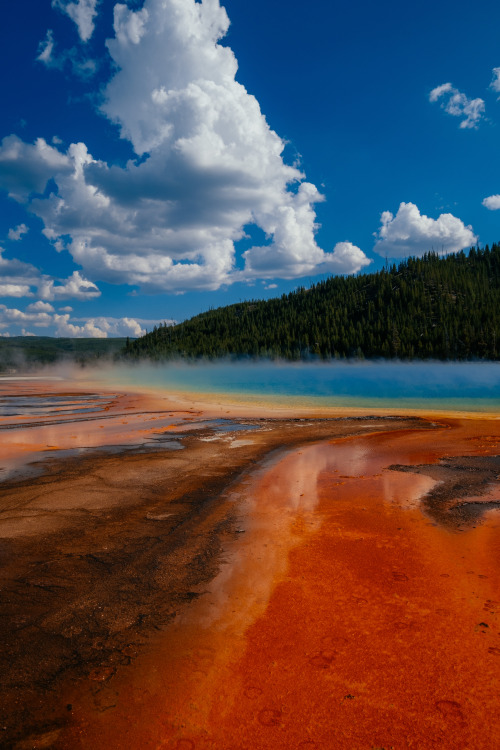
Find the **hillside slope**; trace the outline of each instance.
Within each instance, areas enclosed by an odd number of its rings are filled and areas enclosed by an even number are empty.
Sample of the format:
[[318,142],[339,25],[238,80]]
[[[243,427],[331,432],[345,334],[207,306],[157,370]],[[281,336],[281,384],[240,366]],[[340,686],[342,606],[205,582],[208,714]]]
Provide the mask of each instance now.
[[444,257],[429,253],[420,258],[412,258],[376,273],[349,277],[334,277],[273,300],[245,302],[211,310],[172,327],[163,325],[127,346],[126,355],[133,358],[145,356],[153,358],[184,357],[281,357],[294,360],[314,356],[324,359],[349,357],[419,359],[498,359],[500,322],[500,245],[494,244],[491,248],[475,249]]

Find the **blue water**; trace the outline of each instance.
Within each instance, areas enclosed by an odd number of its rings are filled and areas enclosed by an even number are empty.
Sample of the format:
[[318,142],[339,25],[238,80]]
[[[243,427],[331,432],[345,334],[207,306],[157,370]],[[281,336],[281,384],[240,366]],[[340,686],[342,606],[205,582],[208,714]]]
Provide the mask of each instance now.
[[135,385],[166,391],[221,394],[253,400],[272,400],[313,405],[386,408],[458,409],[478,411],[500,410],[500,363],[487,362],[473,363],[452,363],[430,362],[408,363],[381,362],[359,363],[268,363],[241,362],[236,364],[228,363],[141,365],[117,369],[107,376],[114,384]]

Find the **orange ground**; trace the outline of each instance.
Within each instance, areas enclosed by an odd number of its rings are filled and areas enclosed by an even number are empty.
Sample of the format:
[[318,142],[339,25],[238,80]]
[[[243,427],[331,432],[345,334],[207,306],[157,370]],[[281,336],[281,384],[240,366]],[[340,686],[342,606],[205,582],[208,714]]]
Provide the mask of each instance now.
[[87,693],[70,696],[76,724],[53,747],[100,750],[171,748],[178,750],[251,750],[275,748],[329,748],[343,750],[426,748],[490,750],[500,747],[499,689],[500,685],[500,515],[492,510],[477,527],[462,533],[436,526],[418,510],[418,498],[434,484],[427,476],[385,470],[389,464],[430,463],[442,455],[497,455],[500,451],[500,420],[444,420],[440,431],[382,434],[318,444],[295,451],[234,491],[243,511],[242,526],[246,531],[228,552],[228,562],[208,590],[126,673],[109,679],[101,674]]

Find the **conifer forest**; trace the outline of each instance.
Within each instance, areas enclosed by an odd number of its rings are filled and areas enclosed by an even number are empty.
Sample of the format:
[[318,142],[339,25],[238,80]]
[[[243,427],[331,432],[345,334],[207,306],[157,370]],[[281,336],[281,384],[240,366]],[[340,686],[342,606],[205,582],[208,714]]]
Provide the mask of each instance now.
[[125,353],[126,358],[218,358],[223,357],[282,358],[290,360],[311,359],[376,358],[462,360],[499,359],[500,343],[500,244],[477,248],[442,257],[432,251],[419,258],[411,258],[374,273],[354,276],[335,276],[272,300],[244,302],[210,310],[174,326],[161,325],[137,340],[127,342]]

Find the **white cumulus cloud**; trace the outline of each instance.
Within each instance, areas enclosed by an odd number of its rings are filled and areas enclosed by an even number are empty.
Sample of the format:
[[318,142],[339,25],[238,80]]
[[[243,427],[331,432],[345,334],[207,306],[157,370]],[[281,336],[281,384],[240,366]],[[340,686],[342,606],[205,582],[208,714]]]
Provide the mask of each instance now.
[[29,232],[29,229],[26,224],[22,223],[16,227],[9,229],[8,234],[8,239],[14,241],[19,241],[23,236]]
[[101,292],[95,284],[87,279],[78,271],[74,271],[72,275],[65,279],[58,279],[42,273],[33,265],[14,259],[9,259],[2,256],[4,251],[0,246],[0,296],[19,297],[37,297],[41,298],[38,309],[47,309],[46,303],[56,300],[76,299],[82,301],[90,300],[100,296]]
[[45,311],[23,311],[16,308],[9,308],[5,305],[1,304],[0,307],[0,324],[3,328],[8,325],[12,325],[30,323],[36,327],[43,328],[50,326],[53,322],[53,318],[52,314]]
[[500,194],[496,194],[485,198],[482,202],[482,206],[483,205],[490,210],[496,210],[500,209]]
[[34,144],[25,143],[15,135],[10,135],[2,139],[0,147],[0,188],[6,189],[10,197],[19,202],[26,202],[31,193],[43,193],[48,182],[54,175],[62,176],[70,172],[72,168],[71,160],[57,149],[50,145],[42,138],[38,138]]
[[[76,319],[70,323],[70,314],[54,314],[54,320],[56,327],[56,335],[63,337],[74,337],[78,338],[87,337],[103,338],[112,337],[127,337],[125,336],[138,337],[144,335],[147,329],[142,325],[144,321],[126,317],[121,318],[109,317],[97,317],[84,320]],[[151,328],[160,321],[147,321]]]
[[98,0],[76,0],[76,2],[68,2],[64,0],[52,0],[52,7],[59,9],[73,20],[77,27],[80,38],[83,42],[88,42],[92,36],[94,29],[94,20],[97,14],[97,10]]
[[[92,329],[100,331],[104,336],[127,337],[125,336],[138,337],[144,335],[147,330],[146,325],[151,328],[158,324],[158,320],[149,320],[147,321],[126,317],[119,318],[106,316],[92,318],[84,321],[84,325],[79,327],[83,331]],[[82,322],[80,319],[75,319],[75,323]],[[85,336],[90,334],[81,334]],[[65,317],[69,318],[69,316],[60,316]]]
[[484,100],[480,98],[470,99],[448,82],[435,88],[430,92],[429,99],[432,102],[436,102],[442,98],[441,107],[449,114],[457,117],[464,118],[460,123],[459,127],[463,129],[476,129],[485,112],[485,104]]
[[33,296],[30,286],[25,284],[13,283],[3,283],[0,278],[0,297],[16,297],[20,298],[28,296]]
[[87,321],[83,326],[75,325],[69,322],[70,316],[69,314],[62,314],[64,315],[55,314],[53,322],[56,324],[56,336],[59,337],[84,338],[107,338],[107,332],[95,324],[94,320]]
[[39,300],[39,301],[29,304],[26,309],[27,312],[44,312],[51,313],[55,311],[54,307],[49,303]]
[[79,271],[74,271],[72,275],[66,279],[58,282],[52,278],[46,276],[42,277],[38,285],[38,295],[44,300],[63,300],[67,299],[90,300],[100,296],[101,292],[94,283],[82,277]]
[[377,239],[374,249],[378,254],[392,258],[402,258],[410,256],[420,256],[426,252],[434,251],[440,254],[444,254],[459,251],[476,243],[477,238],[473,231],[471,226],[467,226],[459,219],[451,214],[441,214],[436,220],[421,214],[416,204],[402,202],[395,217],[390,211],[383,212],[381,216],[381,227],[376,235]]
[[36,285],[40,277],[38,270],[30,264],[14,259],[8,259],[3,257],[4,250],[0,246],[0,297],[34,297],[33,289]]
[[371,263],[371,260],[367,258],[363,251],[358,247],[349,242],[340,242],[335,245],[331,259],[329,263],[331,272],[342,274],[350,274],[355,273]]
[[[144,320],[127,317],[120,318],[112,317],[93,317],[86,319],[71,319],[69,312],[62,314],[55,311],[52,305],[42,301],[38,301],[29,305],[23,310],[0,305],[0,330],[10,329],[2,335],[17,335],[21,329],[21,335],[26,335],[24,326],[28,324],[39,330],[36,335],[53,335],[61,337],[90,338],[124,337],[128,336],[137,337],[146,334],[146,325],[151,328],[160,322],[156,320]],[[175,321],[167,321],[171,324]]]
[[[28,208],[44,221],[46,236],[60,249],[66,248],[90,279],[137,285],[148,291],[214,290],[235,281],[276,277],[289,279],[326,271],[354,273],[369,262],[360,248],[325,252],[317,245],[315,204],[324,198],[296,167],[283,161],[284,142],[268,125],[256,99],[236,80],[237,61],[230,47],[220,45],[230,23],[218,0],[146,0],[142,9],[135,11],[120,2],[114,8],[114,38],[108,41],[108,50],[116,67],[103,93],[102,113],[118,126],[120,135],[131,143],[138,157],[122,167],[94,159],[84,143],[72,144],[65,154],[40,140],[31,146],[10,135],[0,150],[0,182],[15,199],[27,201],[31,192],[41,193],[52,176],[58,190],[30,200]],[[264,230],[265,242],[244,252],[245,269],[237,269],[235,243],[246,236],[245,227],[253,224]]]

